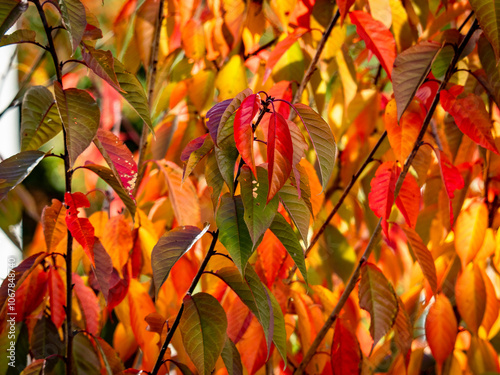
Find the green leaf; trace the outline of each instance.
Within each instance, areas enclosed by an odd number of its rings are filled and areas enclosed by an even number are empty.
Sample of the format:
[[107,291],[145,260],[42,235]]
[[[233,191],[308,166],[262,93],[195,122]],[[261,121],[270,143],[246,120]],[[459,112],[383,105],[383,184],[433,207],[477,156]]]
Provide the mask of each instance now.
[[153,278],[157,297],[160,288],[167,279],[171,269],[174,265],[208,230],[210,224],[206,224],[202,231],[196,226],[179,226],[165,233],[154,247],[151,254],[151,263],[153,271]]
[[480,26],[493,48],[497,63],[500,59],[500,0],[470,0],[469,2],[472,8]]
[[427,41],[423,41],[405,50],[396,57],[392,74],[394,93],[397,106],[397,117],[399,122],[402,115],[412,100],[416,92],[427,76],[431,68],[433,61],[438,53],[441,49],[441,45],[437,43]]
[[182,375],[193,375],[192,371],[190,370],[188,366],[182,363],[180,363],[171,359],[167,359],[166,361],[173,363],[178,369]]
[[79,375],[94,374],[101,374],[100,370],[101,368],[99,359],[94,347],[85,333],[80,333],[75,335],[73,341],[73,354],[72,356],[74,373]]
[[70,39],[73,53],[75,52],[82,39],[87,23],[85,6],[83,4],[80,0],[59,0],[59,6],[61,13],[63,24],[70,35]]
[[222,176],[218,166],[216,156],[214,150],[208,154],[205,166],[205,176],[208,186],[212,188],[211,198],[212,200],[214,211],[217,209],[220,194],[222,190],[224,183],[224,179]]
[[57,328],[48,317],[44,316],[39,320],[38,320],[33,330],[30,343],[31,351],[35,359],[42,359],[52,355],[63,354],[64,346],[60,339]]
[[291,257],[307,283],[307,270],[306,268],[304,252],[292,228],[281,214],[277,214],[274,219],[270,227],[270,229],[273,233],[280,241],[283,245]]
[[280,306],[277,300],[273,294],[265,287],[271,300],[273,310],[274,324],[273,337],[273,341],[284,362],[286,367],[287,361],[287,352],[286,348],[287,338],[285,324],[285,320]]
[[[311,200],[311,194],[309,178],[306,171],[304,167],[299,164],[295,166],[295,170],[300,174],[300,181],[299,185],[300,189],[300,196],[298,198],[304,201],[310,212],[314,218],[314,214],[310,198]],[[297,180],[293,174],[290,179],[292,186],[297,186]],[[296,193],[299,194],[298,188]]]
[[254,177],[250,168],[246,165],[242,167],[239,179],[241,190],[241,195],[244,208],[244,219],[249,231],[254,247],[272,223],[278,209],[279,201],[275,195],[266,206],[266,202],[269,188],[266,169],[262,167],[257,167],[257,181]]
[[151,119],[147,97],[143,87],[135,75],[128,72],[123,64],[115,58],[114,61],[114,69],[119,85],[123,91],[119,91],[124,98],[132,107],[147,125],[154,134],[154,131]]
[[24,204],[16,189],[8,193],[5,198],[0,201],[0,229],[2,229],[8,238],[22,251],[22,246],[19,239],[15,229],[14,228],[15,225],[21,222],[24,209]]
[[432,64],[432,72],[436,79],[440,80],[444,78],[450,64],[455,54],[455,48],[451,45],[446,45],[441,49],[440,49],[438,54],[436,55]]
[[240,355],[234,343],[227,337],[222,351],[221,356],[226,367],[228,374],[235,375],[243,375],[243,368]]
[[306,203],[298,197],[297,189],[287,182],[281,189],[278,194],[284,207],[287,211],[298,230],[301,237],[304,242],[305,246],[308,246],[308,235],[310,219],[310,212]]
[[233,114],[225,123],[221,122],[221,126],[219,128],[219,136],[218,134],[219,146],[215,146],[215,155],[220,172],[232,194],[234,187],[234,174],[235,164],[239,154],[234,139],[234,130],[233,126],[235,117]]
[[93,72],[100,77],[117,90],[122,93],[124,92],[120,87],[115,71],[114,66],[114,61],[113,56],[111,52],[97,49],[94,49],[90,44],[84,43],[85,48],[82,49],[82,59]]
[[212,373],[215,367],[216,362],[222,351],[225,342],[227,325],[227,318],[224,310],[217,300],[212,296],[206,293],[198,293],[192,296],[188,294],[184,298],[184,311],[181,318],[179,327],[185,349],[198,371],[199,375],[208,375]]
[[36,39],[36,34],[34,31],[25,29],[15,30],[12,34],[5,35],[1,38],[0,43],[0,47],[13,44],[26,43],[35,43]]
[[31,150],[35,150],[56,136],[62,129],[61,119],[58,112],[53,95],[48,89],[42,86],[34,86],[27,91],[24,97],[22,105],[21,138],[21,151]]
[[45,153],[38,151],[23,151],[0,162],[0,201],[7,195],[7,193],[23,181],[39,163],[44,157]]
[[86,164],[83,168],[90,170],[95,173],[101,178],[115,191],[131,214],[132,218],[135,216],[136,208],[136,204],[135,202],[124,188],[119,180],[112,170],[106,167],[94,164]]
[[325,257],[329,257],[328,261],[325,260],[325,265],[334,272],[346,283],[347,283],[354,269],[357,259],[357,255],[344,236],[335,226],[327,225],[325,229],[324,236]]
[[[253,91],[248,88],[237,94],[234,98],[233,98],[231,102],[226,108],[220,119],[220,122],[218,128],[216,146],[221,147],[220,143],[226,135],[221,133],[221,132],[229,118],[230,118],[239,107],[245,98],[253,94]],[[231,127],[232,129],[232,124]],[[233,138],[234,140],[234,135]]]
[[366,263],[361,268],[361,280],[359,286],[359,304],[361,308],[369,312],[371,317],[370,330],[371,335],[374,341],[375,346],[384,335],[390,330],[394,323],[398,312],[398,301],[392,286],[380,270],[374,264]]
[[336,158],[337,146],[333,135],[329,125],[325,122],[321,116],[309,107],[301,103],[297,103],[294,107],[300,115],[302,121],[308,133],[311,140],[318,159],[320,172],[319,177],[323,190],[325,189],[332,174]]
[[0,3],[0,38],[13,26],[22,13],[28,9],[28,1],[24,0],[19,1],[13,0],[2,0]]
[[242,201],[241,196],[232,197],[228,192],[222,196],[220,206],[217,212],[216,221],[220,233],[219,238],[220,242],[224,245],[236,265],[243,276],[247,262],[253,251],[252,241],[246,224],[244,220],[244,207]]
[[494,57],[494,53],[493,49],[491,45],[485,37],[480,37],[478,44],[478,53],[481,63],[481,64],[485,71],[489,85],[491,89],[491,94],[497,105],[500,106],[500,71],[497,66],[496,61]]
[[86,91],[73,88],[64,90],[59,82],[55,82],[54,86],[56,102],[66,133],[66,145],[68,150],[71,168],[73,166],[78,156],[89,146],[97,132],[100,120],[100,113],[99,108],[95,100]]
[[241,300],[252,312],[262,326],[266,340],[268,351],[269,352],[274,330],[274,316],[272,310],[273,307],[270,295],[251,266],[249,265],[246,269],[245,282],[238,270],[232,267],[225,267],[213,274],[221,279],[236,293]]

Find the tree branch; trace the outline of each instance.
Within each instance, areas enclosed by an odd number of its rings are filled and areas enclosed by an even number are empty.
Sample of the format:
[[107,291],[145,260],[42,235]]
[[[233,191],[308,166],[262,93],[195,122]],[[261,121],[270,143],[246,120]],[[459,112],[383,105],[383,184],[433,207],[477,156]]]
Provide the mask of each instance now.
[[[335,321],[356,285],[359,277],[361,267],[369,257],[377,241],[381,231],[381,225],[382,219],[380,219],[373,233],[361,259],[348,282],[337,304],[316,337],[303,359],[301,364],[293,374],[298,375],[302,374],[315,353],[320,344]],[[426,132],[439,101],[440,93],[446,86],[449,80],[453,74],[454,68],[459,59],[461,54],[473,33],[478,27],[478,22],[475,20],[456,52],[453,59],[450,64],[444,79],[441,83],[423,122],[422,127],[414,144],[412,151],[408,157],[396,183],[394,194],[394,200],[398,196],[405,178]]]

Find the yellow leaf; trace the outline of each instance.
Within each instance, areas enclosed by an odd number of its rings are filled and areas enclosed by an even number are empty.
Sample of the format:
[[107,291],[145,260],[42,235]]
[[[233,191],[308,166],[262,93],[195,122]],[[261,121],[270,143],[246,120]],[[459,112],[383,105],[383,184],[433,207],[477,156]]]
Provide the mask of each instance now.
[[235,55],[230,58],[228,63],[220,70],[215,81],[215,86],[219,91],[219,101],[221,101],[232,98],[242,91],[247,88],[247,84],[246,71],[241,56]]

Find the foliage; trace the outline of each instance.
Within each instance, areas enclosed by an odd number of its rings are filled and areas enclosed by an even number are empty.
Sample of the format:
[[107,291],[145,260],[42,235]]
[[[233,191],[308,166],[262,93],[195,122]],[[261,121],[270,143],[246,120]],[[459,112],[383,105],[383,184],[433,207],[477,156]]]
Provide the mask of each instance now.
[[[21,88],[9,107],[21,106],[21,152],[0,162],[0,226],[14,242],[20,243],[11,229],[26,213],[36,220],[36,231],[23,248],[24,259],[0,288],[0,341],[4,354],[12,342],[16,349],[15,369],[4,355],[0,360],[0,373],[55,374],[213,373],[338,374],[404,373],[477,374],[500,372],[500,307],[498,296],[500,285],[500,91],[498,2],[487,0],[442,1],[434,0],[362,0],[226,1],[134,0],[103,2],[64,0],[56,2],[0,0],[0,46],[17,44]],[[35,200],[36,191],[21,184],[44,166],[56,174],[58,162],[64,187],[58,194]]]

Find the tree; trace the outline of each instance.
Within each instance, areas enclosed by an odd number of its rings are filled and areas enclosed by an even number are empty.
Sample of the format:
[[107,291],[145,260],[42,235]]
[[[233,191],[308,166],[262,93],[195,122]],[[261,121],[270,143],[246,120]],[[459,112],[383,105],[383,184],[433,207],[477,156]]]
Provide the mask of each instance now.
[[0,162],[0,226],[15,241],[9,227],[21,220],[23,210],[38,216],[33,192],[21,186],[33,170],[60,171],[65,187],[42,202],[36,228],[23,250],[24,259],[2,283],[0,307],[2,356],[0,366],[4,373],[152,373],[264,373],[316,374],[401,373],[433,370],[441,374],[498,372],[499,288],[499,90],[500,26],[495,15],[499,6],[494,1],[337,1],[196,1],[128,0],[119,4],[62,0],[55,2],[0,0],[0,45],[19,44],[21,89],[9,107],[21,107],[21,152]]

